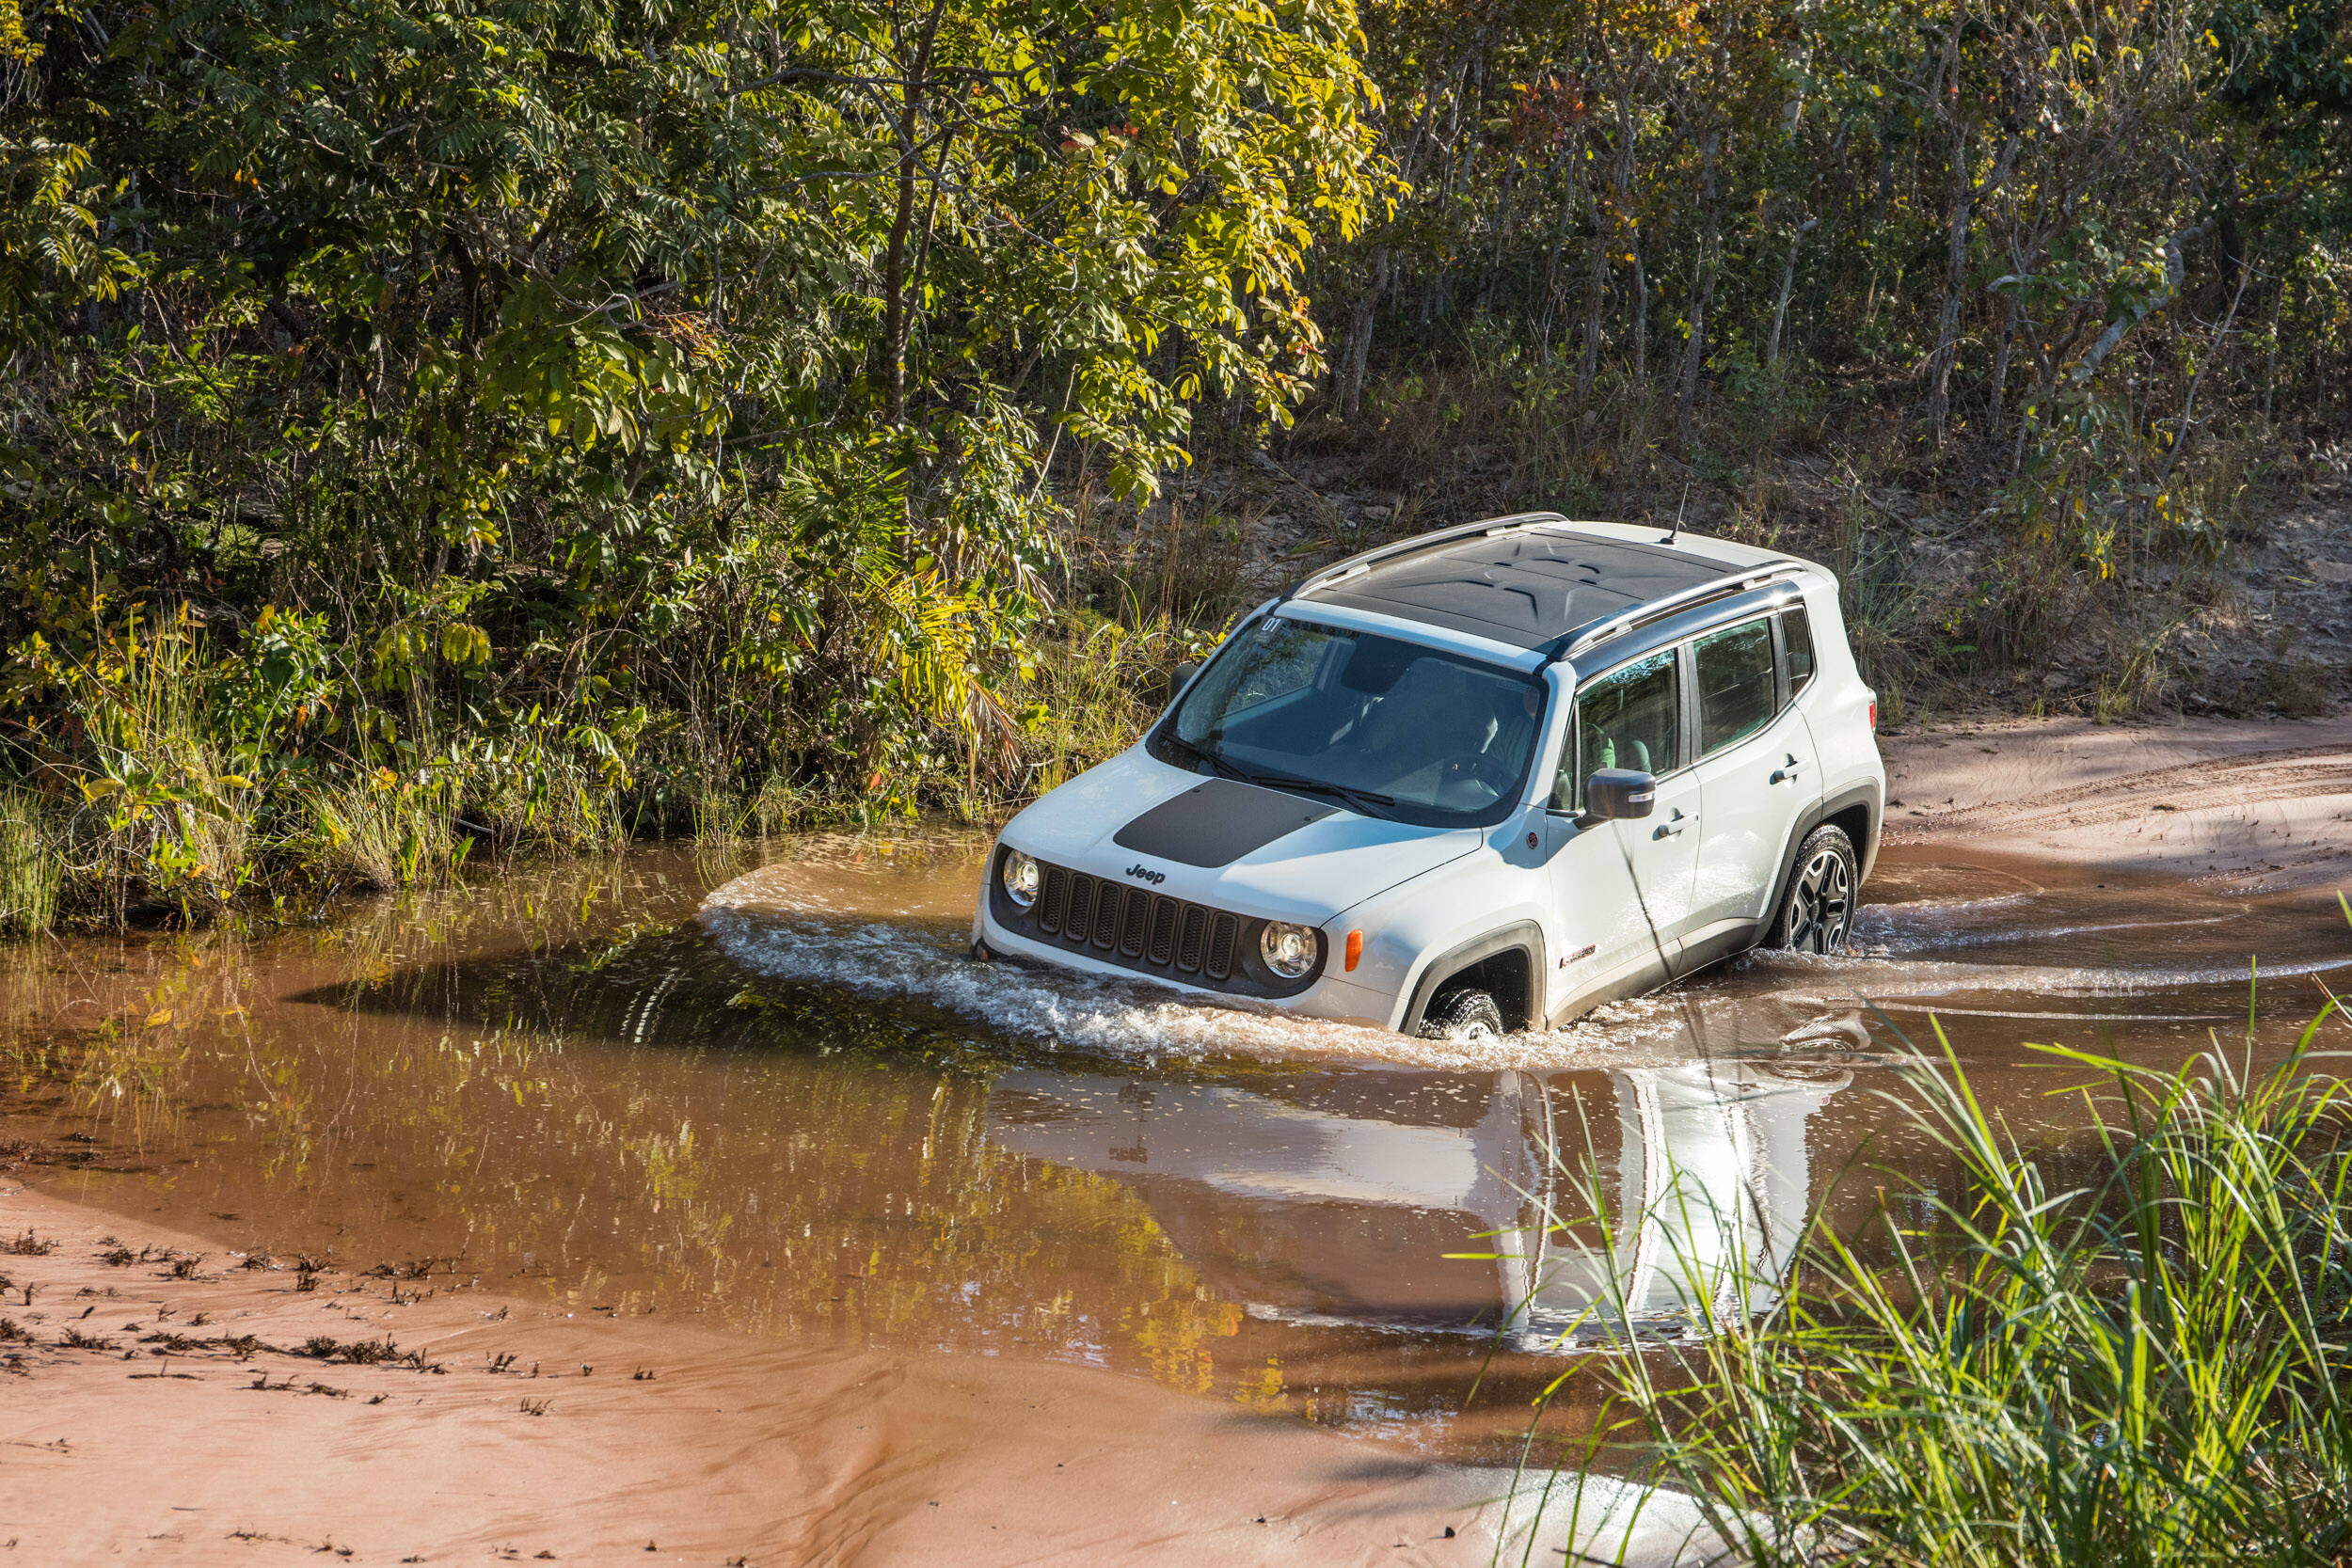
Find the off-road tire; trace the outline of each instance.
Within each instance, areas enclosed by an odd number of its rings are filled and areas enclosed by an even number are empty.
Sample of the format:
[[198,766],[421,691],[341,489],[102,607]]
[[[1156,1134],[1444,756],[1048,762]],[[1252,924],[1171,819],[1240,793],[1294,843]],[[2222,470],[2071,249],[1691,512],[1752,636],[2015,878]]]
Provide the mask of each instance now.
[[1499,1006],[1488,992],[1473,988],[1461,988],[1442,993],[1430,1004],[1419,1031],[1421,1037],[1460,1039],[1500,1038],[1505,1032]]
[[1836,826],[1824,825],[1807,835],[1799,849],[1763,946],[1823,954],[1844,951],[1850,936],[1859,891],[1859,860],[1848,835]]

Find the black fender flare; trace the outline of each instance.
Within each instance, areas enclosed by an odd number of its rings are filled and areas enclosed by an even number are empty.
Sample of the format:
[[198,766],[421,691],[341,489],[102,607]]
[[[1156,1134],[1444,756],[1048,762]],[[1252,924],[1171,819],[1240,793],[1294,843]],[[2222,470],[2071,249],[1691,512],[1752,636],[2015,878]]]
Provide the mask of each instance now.
[[1520,921],[1496,929],[1443,952],[1424,966],[1399,1027],[1401,1033],[1413,1034],[1421,1027],[1428,1006],[1445,982],[1462,971],[1487,958],[1515,950],[1527,955],[1530,994],[1525,998],[1524,1016],[1533,1022],[1544,1017],[1545,940],[1540,925],[1533,921]]
[[1858,876],[1871,863],[1883,816],[1883,798],[1881,784],[1866,779],[1819,801],[1800,820],[1800,824],[1791,833],[1784,849],[1783,863],[1765,911],[1758,940],[1771,929],[1796,869],[1797,856],[1805,839],[1825,821],[1858,805],[1867,807],[1871,828],[1867,837],[1871,842],[1855,844]]

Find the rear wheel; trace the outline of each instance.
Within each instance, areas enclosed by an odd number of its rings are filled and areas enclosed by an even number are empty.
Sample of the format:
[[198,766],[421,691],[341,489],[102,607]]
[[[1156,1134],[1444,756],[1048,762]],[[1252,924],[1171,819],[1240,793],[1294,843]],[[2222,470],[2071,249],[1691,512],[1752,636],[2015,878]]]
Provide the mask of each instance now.
[[1472,988],[1462,988],[1440,994],[1429,1006],[1420,1030],[1421,1037],[1463,1040],[1494,1039],[1502,1037],[1504,1028],[1499,1006],[1489,992]]
[[1793,871],[1764,944],[1771,947],[1823,954],[1843,951],[1850,934],[1859,879],[1857,857],[1850,838],[1836,826],[1822,826],[1807,836],[1800,847]]

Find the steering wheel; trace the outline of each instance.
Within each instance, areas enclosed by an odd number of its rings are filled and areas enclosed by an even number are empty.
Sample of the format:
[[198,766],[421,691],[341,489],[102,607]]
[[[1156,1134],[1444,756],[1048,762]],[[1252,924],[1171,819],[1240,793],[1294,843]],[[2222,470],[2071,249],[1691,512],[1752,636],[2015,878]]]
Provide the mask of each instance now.
[[1438,786],[1439,790],[1463,783],[1474,783],[1486,789],[1490,796],[1499,796],[1514,783],[1514,773],[1497,759],[1483,752],[1466,752],[1445,757],[1438,765]]

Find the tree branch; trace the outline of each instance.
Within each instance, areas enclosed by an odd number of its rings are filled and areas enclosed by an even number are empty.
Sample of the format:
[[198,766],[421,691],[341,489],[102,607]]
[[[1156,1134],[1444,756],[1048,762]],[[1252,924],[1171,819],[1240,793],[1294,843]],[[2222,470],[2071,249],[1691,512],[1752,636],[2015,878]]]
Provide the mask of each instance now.
[[2147,317],[2169,307],[2177,297],[2185,271],[2181,246],[2208,235],[2216,226],[2215,218],[2202,223],[2178,231],[2162,242],[2166,257],[2167,288],[2163,293],[2136,303],[2130,314],[2111,323],[2074,367],[2072,373],[2078,383],[2089,379],[2129,332]]

